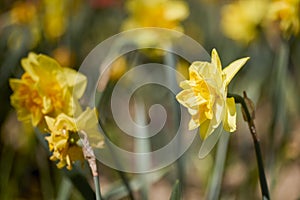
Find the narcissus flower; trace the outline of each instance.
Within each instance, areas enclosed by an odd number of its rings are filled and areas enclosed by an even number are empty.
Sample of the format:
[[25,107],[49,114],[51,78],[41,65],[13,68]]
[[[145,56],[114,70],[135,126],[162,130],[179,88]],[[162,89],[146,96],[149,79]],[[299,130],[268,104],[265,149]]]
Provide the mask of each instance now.
[[272,21],[277,22],[279,23],[279,27],[285,37],[288,38],[292,35],[296,35],[299,33],[300,27],[300,15],[299,17],[300,1],[298,0],[272,0],[274,1],[270,4],[270,8],[268,14],[268,19]]
[[267,11],[267,5],[268,5],[266,0],[242,0],[229,4],[225,5],[222,9],[222,16],[221,21],[222,29],[225,35],[231,39],[246,44],[252,41],[257,36],[258,32],[258,28],[261,24]]
[[234,61],[222,70],[222,66],[217,52],[214,48],[211,55],[211,63],[207,62],[197,61],[191,64],[189,68],[189,80],[182,81],[179,86],[184,89],[175,98],[184,106],[188,108],[188,111],[191,115],[191,119],[189,125],[190,130],[200,127],[200,135],[202,139],[206,139],[223,121],[223,128],[229,132],[234,132],[236,129],[236,110],[234,98],[227,98],[227,89],[228,85],[232,79],[241,68],[245,64],[249,58],[244,58]]
[[[14,93],[11,95],[11,103],[17,111],[19,120],[24,121],[31,121],[33,126],[38,126],[43,120],[45,115],[52,116],[56,116],[60,113],[65,113],[71,116],[75,111],[74,102],[81,97],[86,86],[86,77],[72,69],[67,68],[63,68],[53,59],[47,56],[41,54],[37,55],[31,52],[28,57],[29,58],[22,59],[21,64],[25,71],[21,79],[10,79],[10,85]],[[72,90],[76,85],[76,90]]]
[[45,118],[50,134],[51,135],[45,138],[47,139],[50,151],[53,152],[50,159],[54,161],[58,161],[57,166],[59,168],[63,168],[65,165],[67,169],[72,170],[72,164],[76,161],[83,161],[84,159],[82,148],[80,145],[80,138],[78,134],[79,131],[84,130],[88,135],[88,136],[93,143],[89,144],[93,147],[102,148],[104,144],[103,136],[98,132],[98,122],[95,110],[90,110],[92,109],[88,108],[83,112],[76,118],[70,117],[63,113],[59,114],[56,118],[52,118],[47,116]]
[[187,4],[183,1],[175,0],[176,1],[168,0],[128,0],[126,3],[126,7],[129,12],[129,17],[124,23],[122,28],[126,30],[134,28],[153,27],[165,28],[178,30],[182,32],[182,27],[180,26],[180,22],[187,18],[188,14],[188,8]]
[[37,9],[35,4],[31,2],[27,1],[25,2],[16,2],[10,12],[11,19],[13,23],[22,24],[28,24],[30,23],[36,18],[37,14]]
[[68,18],[66,10],[67,9],[67,5],[66,1],[54,0],[43,0],[44,12],[44,19],[43,17],[44,23],[43,22],[44,28],[44,30],[46,38],[51,40],[52,39],[56,39],[60,37],[65,33],[67,26],[67,18]]

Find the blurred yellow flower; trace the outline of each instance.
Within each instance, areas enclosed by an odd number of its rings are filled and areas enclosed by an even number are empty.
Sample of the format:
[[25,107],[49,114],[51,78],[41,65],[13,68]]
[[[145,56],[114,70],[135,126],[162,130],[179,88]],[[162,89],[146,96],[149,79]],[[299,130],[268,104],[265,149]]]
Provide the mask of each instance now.
[[51,136],[47,136],[46,139],[48,143],[50,151],[53,152],[50,158],[53,161],[58,161],[57,166],[59,168],[66,166],[67,169],[72,170],[72,164],[76,161],[83,161],[84,159],[82,148],[80,145],[80,138],[78,134],[79,130],[85,130],[89,137],[93,137],[92,141],[97,143],[97,145],[90,145],[93,147],[102,148],[104,144],[103,138],[98,131],[97,125],[98,121],[94,110],[87,108],[84,112],[80,114],[78,118],[74,118],[70,117],[63,113],[59,114],[56,118],[52,118],[47,116],[45,118]]
[[253,40],[257,36],[258,32],[258,28],[261,24],[267,11],[268,4],[266,0],[240,0],[233,3],[226,5],[222,8],[221,22],[221,26],[224,33],[229,38],[242,43],[246,44]]
[[53,50],[52,54],[54,59],[63,67],[72,67],[74,62],[74,56],[73,52],[71,52],[70,48],[69,48],[65,46],[59,46],[59,47]]
[[44,14],[43,18],[45,35],[48,39],[56,39],[63,35],[65,33],[67,25],[67,21],[68,15],[67,17],[68,12],[66,8],[67,1],[55,0],[43,0]]
[[[29,49],[33,48],[37,45],[41,38],[41,31],[38,18],[39,16],[37,3],[27,1],[25,2],[17,1],[13,6],[9,13],[10,19],[6,22],[2,24],[5,26],[16,25],[18,26],[12,26],[11,32],[7,40],[8,48],[16,50],[22,48],[22,45],[27,44]],[[24,29],[27,32],[24,35]]]
[[270,6],[268,14],[268,19],[279,23],[279,27],[282,32],[284,37],[288,38],[292,35],[296,35],[299,33],[300,25],[300,15],[299,11],[300,7],[300,0],[273,0]]
[[187,4],[183,1],[177,0],[150,0],[152,1],[146,0],[127,0],[126,5],[125,5],[129,13],[129,18],[124,21],[123,28],[125,30],[136,28],[149,27],[155,27],[173,29],[180,31],[183,30],[180,24],[180,22],[187,18],[189,13]]
[[227,86],[235,75],[247,61],[249,58],[244,58],[234,61],[222,70],[221,62],[218,55],[217,51],[213,48],[211,58],[212,56],[211,63],[199,61],[192,63],[189,69],[189,80],[181,81],[180,86],[183,90],[176,97],[180,104],[188,108],[188,111],[191,115],[191,119],[189,125],[190,130],[200,127],[200,135],[202,139],[206,139],[223,121],[223,128],[229,132],[234,132],[236,129],[236,111],[234,98],[227,98]]
[[[30,52],[28,58],[22,59],[21,64],[25,71],[21,79],[10,79],[10,85],[14,93],[11,95],[11,103],[17,111],[18,119],[22,121],[31,121],[33,126],[37,126],[42,122],[44,115],[55,116],[63,112],[70,115],[75,111],[74,102],[75,104],[74,98],[77,99],[81,97],[86,87],[86,77],[72,69],[67,68],[63,68],[53,59],[42,54],[38,55]],[[76,90],[72,90],[76,85]]]
[[12,23],[23,24],[30,24],[35,17],[36,19],[37,11],[35,4],[31,2],[16,2],[10,12]]

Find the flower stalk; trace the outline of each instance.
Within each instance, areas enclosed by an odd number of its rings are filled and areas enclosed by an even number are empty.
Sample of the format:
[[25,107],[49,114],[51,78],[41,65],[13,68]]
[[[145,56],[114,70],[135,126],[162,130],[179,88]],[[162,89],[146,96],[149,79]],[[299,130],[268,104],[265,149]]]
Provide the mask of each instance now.
[[265,175],[263,162],[262,155],[260,147],[260,142],[259,140],[254,122],[254,112],[252,112],[250,106],[248,102],[250,102],[250,98],[249,100],[246,93],[244,90],[243,95],[244,97],[234,94],[227,94],[227,97],[233,97],[236,103],[241,103],[244,119],[248,124],[249,129],[252,136],[253,141],[255,150],[258,168],[260,185],[263,198],[263,199],[267,199],[269,200],[270,198],[267,181]]
[[101,200],[103,199],[101,194],[100,187],[99,177],[98,174],[96,160],[93,149],[92,148],[89,143],[86,132],[82,130],[81,129],[79,133],[82,139],[82,147],[84,158],[87,160],[91,170],[92,171],[93,179],[95,186],[96,196],[96,200]]

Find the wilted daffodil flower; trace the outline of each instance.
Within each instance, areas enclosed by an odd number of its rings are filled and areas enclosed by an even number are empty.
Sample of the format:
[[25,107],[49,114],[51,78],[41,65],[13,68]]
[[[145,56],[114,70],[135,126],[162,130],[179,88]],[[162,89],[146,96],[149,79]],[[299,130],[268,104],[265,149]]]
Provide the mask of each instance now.
[[227,86],[235,75],[247,61],[249,58],[244,58],[234,61],[222,70],[222,66],[217,51],[213,48],[211,56],[211,63],[207,62],[197,61],[191,64],[189,68],[189,80],[182,81],[179,86],[184,89],[175,98],[184,106],[188,108],[188,111],[191,115],[191,119],[189,125],[190,130],[200,127],[200,135],[202,139],[206,139],[223,121],[223,128],[229,132],[234,132],[236,129],[236,110],[234,98],[227,98]]
[[88,135],[89,137],[93,137],[92,140],[95,143],[90,145],[93,147],[102,148],[104,144],[103,136],[98,132],[98,121],[94,110],[88,108],[77,117],[78,118],[73,118],[63,113],[59,114],[56,118],[52,118],[47,116],[45,118],[50,134],[51,135],[45,138],[48,142],[50,151],[53,152],[50,159],[54,161],[58,161],[57,166],[59,168],[66,166],[70,171],[72,168],[72,164],[76,161],[83,161],[84,159],[82,148],[80,145],[80,138],[78,132],[83,129]]
[[[30,52],[29,56],[21,61],[22,66],[25,72],[20,79],[10,79],[10,85],[14,93],[11,95],[11,104],[16,109],[19,121],[31,121],[33,126],[39,126],[44,120],[44,116],[56,116],[60,113],[65,113],[71,116],[75,110],[74,105],[77,99],[81,97],[86,86],[86,77],[72,69],[67,68],[63,68],[53,59],[42,54],[38,55]],[[76,90],[72,90],[76,85]]]

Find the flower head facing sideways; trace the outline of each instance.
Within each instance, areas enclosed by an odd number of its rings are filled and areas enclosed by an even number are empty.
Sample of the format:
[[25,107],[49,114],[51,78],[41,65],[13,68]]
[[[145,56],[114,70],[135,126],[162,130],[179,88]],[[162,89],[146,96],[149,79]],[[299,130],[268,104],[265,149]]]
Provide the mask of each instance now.
[[185,80],[180,83],[180,86],[183,90],[176,97],[179,102],[184,106],[187,107],[191,117],[189,124],[189,131],[200,127],[200,135],[202,139],[206,139],[223,121],[223,128],[229,132],[234,132],[236,129],[236,111],[234,98],[227,98],[227,91],[228,85],[232,79],[241,68],[245,64],[249,58],[248,57],[239,59],[233,62],[223,69],[217,51],[213,48],[211,55],[211,62],[195,61],[189,68],[189,80]]
[[[44,120],[44,116],[56,116],[61,113],[65,113],[68,115],[72,115],[75,110],[74,105],[74,101],[82,96],[86,86],[87,81],[85,76],[72,69],[62,67],[53,59],[47,56],[40,54],[30,53],[29,56],[21,61],[22,66],[25,71],[21,79],[10,79],[10,85],[14,93],[11,95],[11,103],[17,111],[19,121],[31,121],[33,126],[39,126]],[[72,90],[76,87],[76,90]]]
[[83,161],[84,159],[82,148],[80,144],[80,138],[78,133],[83,130],[88,134],[89,140],[94,142],[89,145],[95,148],[103,148],[104,140],[102,136],[98,130],[98,121],[94,110],[88,108],[83,112],[76,118],[70,117],[63,113],[59,114],[56,118],[46,116],[45,118],[50,134],[50,135],[45,138],[48,142],[49,148],[52,153],[52,155],[49,160],[58,161],[57,166],[59,168],[66,166],[70,171],[72,168],[72,166],[75,161]]

